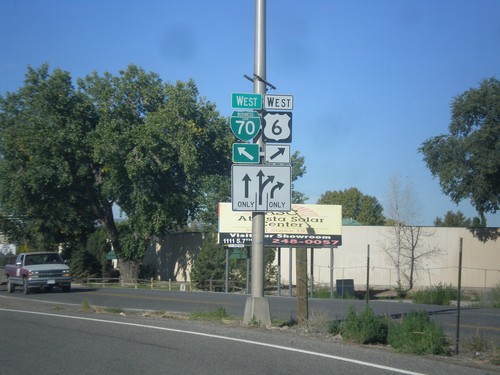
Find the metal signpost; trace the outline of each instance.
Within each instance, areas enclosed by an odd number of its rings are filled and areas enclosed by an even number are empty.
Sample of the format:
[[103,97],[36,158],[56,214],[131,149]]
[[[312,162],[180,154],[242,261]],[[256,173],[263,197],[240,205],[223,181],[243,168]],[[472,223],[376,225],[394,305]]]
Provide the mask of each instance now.
[[[232,108],[236,110],[232,115],[230,123],[232,132],[241,141],[255,143],[233,143],[232,158],[233,164],[231,177],[232,189],[232,211],[250,211],[252,215],[251,254],[251,295],[246,302],[243,322],[247,324],[255,319],[265,326],[271,324],[270,312],[268,299],[264,297],[264,279],[265,212],[286,212],[291,210],[291,180],[290,149],[289,145],[277,145],[273,147],[266,147],[265,141],[276,143],[291,143],[291,126],[293,103],[293,95],[266,95],[266,86],[276,89],[273,85],[266,81],[266,0],[255,0],[254,68],[254,79],[244,76],[253,82],[253,93],[233,93],[231,99]],[[237,245],[236,241],[232,241],[231,245]]]

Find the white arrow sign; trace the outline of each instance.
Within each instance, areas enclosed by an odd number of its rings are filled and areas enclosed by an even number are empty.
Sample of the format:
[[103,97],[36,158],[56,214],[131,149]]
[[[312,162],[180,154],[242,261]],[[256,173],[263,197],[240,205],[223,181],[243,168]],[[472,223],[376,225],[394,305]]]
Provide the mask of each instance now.
[[265,162],[267,163],[282,164],[286,163],[286,164],[290,163],[291,159],[290,154],[290,145],[266,144],[265,147]]
[[258,165],[254,166],[240,165],[232,165],[232,207],[233,211],[291,211],[291,166],[268,166]]
[[245,157],[251,161],[252,161],[256,158],[255,157],[246,151],[245,147],[238,147],[238,151],[240,155]]

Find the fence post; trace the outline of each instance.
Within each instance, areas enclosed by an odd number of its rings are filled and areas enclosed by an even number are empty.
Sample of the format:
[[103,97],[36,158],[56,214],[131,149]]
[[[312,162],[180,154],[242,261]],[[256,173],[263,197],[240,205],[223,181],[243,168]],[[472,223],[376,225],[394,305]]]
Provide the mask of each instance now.
[[369,283],[370,265],[370,244],[368,244],[367,247],[367,272],[366,291],[366,296],[365,296],[367,306],[369,303]]
[[279,246],[277,249],[277,254],[278,268],[277,273],[278,271],[277,280],[277,292],[278,296],[281,296],[281,249]]
[[225,293],[228,293],[229,291],[229,247],[226,247],[225,260]]
[[460,321],[460,316],[461,294],[461,284],[462,262],[462,254],[463,238],[459,238],[459,258],[458,275],[457,308],[457,316],[456,335],[455,352],[457,356],[459,352],[459,343]]
[[314,289],[314,248],[311,248],[310,251],[310,291],[310,295],[311,299],[313,297]]
[[334,262],[334,246],[330,247],[330,299],[332,300],[334,297],[334,290],[333,292],[334,284],[334,268],[333,270]]
[[292,297],[293,291],[292,292],[293,287],[292,282],[292,269],[293,265],[292,263],[293,253],[293,249],[291,248],[289,248],[289,297]]

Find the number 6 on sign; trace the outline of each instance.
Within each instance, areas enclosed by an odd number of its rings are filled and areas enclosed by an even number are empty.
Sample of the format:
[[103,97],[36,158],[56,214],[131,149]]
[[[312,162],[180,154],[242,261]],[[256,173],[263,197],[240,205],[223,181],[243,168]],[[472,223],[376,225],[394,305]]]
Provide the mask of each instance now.
[[288,143],[292,141],[292,114],[289,112],[275,112],[271,113],[266,113],[263,118],[263,138],[264,142],[273,142]]

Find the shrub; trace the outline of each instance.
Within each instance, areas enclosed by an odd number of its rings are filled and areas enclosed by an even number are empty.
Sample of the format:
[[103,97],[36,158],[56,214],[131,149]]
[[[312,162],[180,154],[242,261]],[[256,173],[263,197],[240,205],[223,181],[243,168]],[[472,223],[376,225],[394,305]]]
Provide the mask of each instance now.
[[412,298],[415,303],[422,304],[447,305],[449,305],[451,300],[457,299],[457,293],[456,288],[454,288],[452,284],[447,284],[439,283],[439,284],[426,289],[421,291],[418,291],[412,294]]
[[497,284],[496,287],[489,291],[483,298],[487,306],[490,306],[494,308],[500,308],[500,284]]
[[494,346],[492,341],[488,338],[478,334],[474,335],[476,336],[472,336],[465,339],[460,347],[465,351],[474,354],[478,352],[483,353],[487,353],[494,350]]
[[423,355],[428,354],[445,355],[449,353],[449,344],[442,328],[430,319],[426,311],[417,312],[413,311],[403,317],[401,323],[391,325],[388,336],[388,342],[395,350],[399,352]]
[[[340,333],[344,339],[358,343],[365,344],[374,344],[378,343],[383,344],[387,343],[387,339],[389,322],[386,317],[379,316],[373,313],[372,309],[367,306],[357,315],[353,306],[351,305],[348,312],[347,317],[340,325]],[[328,327],[331,332],[336,328],[333,323]]]

